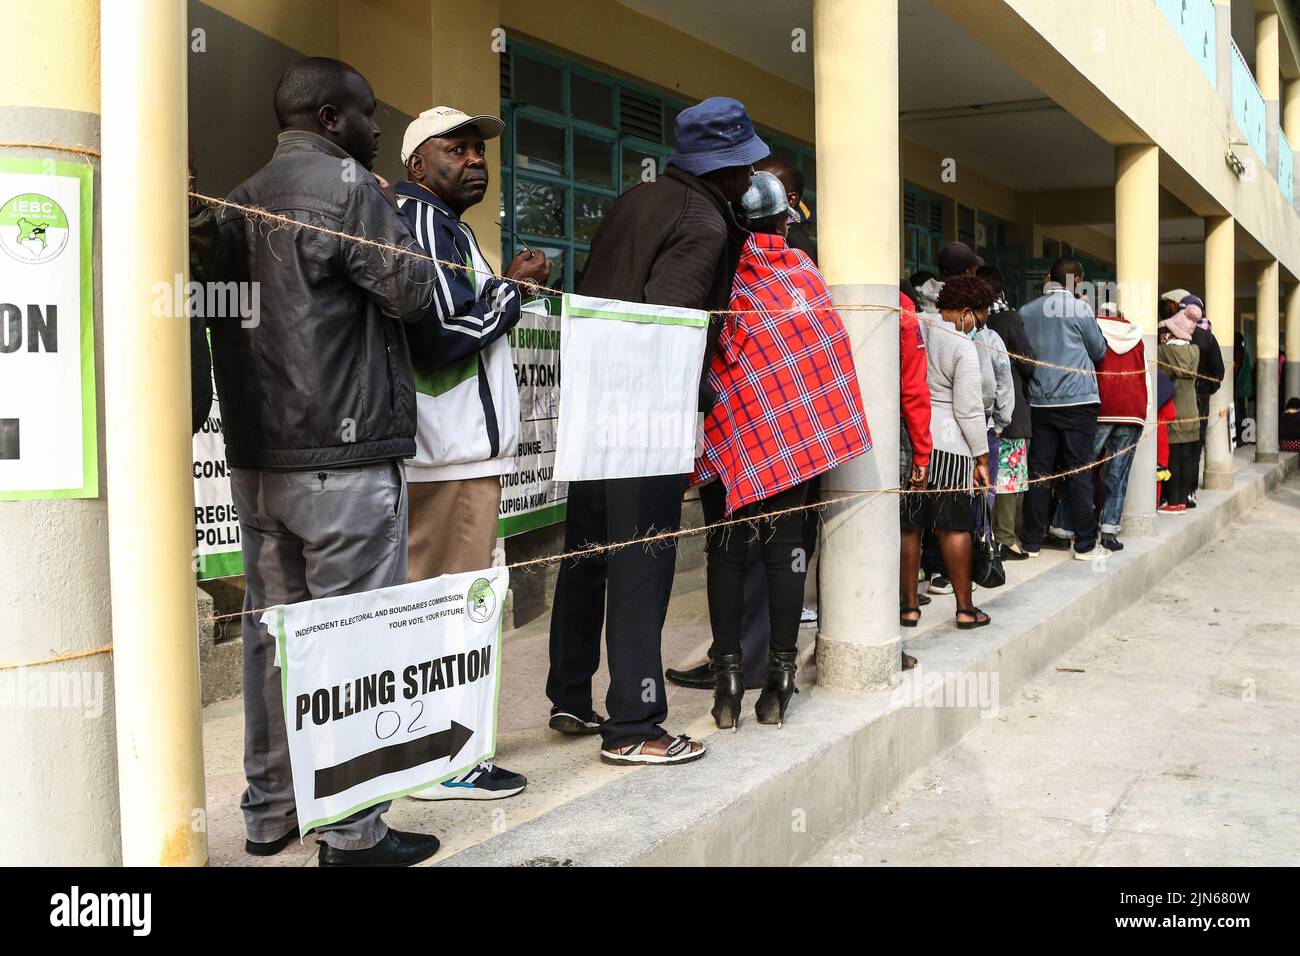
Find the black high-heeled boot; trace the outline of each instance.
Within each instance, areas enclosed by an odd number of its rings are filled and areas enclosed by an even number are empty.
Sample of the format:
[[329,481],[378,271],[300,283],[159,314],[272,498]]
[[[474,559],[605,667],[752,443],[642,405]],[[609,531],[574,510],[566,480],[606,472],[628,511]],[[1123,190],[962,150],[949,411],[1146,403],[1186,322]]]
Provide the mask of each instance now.
[[789,700],[797,690],[795,683],[795,676],[797,669],[797,651],[772,651],[769,655],[769,665],[767,677],[755,707],[756,717],[759,723],[782,725]]
[[714,679],[714,701],[712,712],[716,725],[720,729],[738,730],[739,713],[744,691],[744,683],[741,673],[742,657],[741,653],[716,655],[709,654],[709,669]]

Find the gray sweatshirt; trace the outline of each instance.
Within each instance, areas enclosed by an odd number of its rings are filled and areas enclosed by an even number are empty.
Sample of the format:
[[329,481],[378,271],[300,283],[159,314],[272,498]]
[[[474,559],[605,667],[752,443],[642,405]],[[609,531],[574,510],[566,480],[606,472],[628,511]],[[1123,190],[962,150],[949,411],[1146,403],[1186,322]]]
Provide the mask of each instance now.
[[1003,340],[993,329],[986,327],[976,332],[976,346],[981,365],[982,388],[987,427],[998,432],[1010,424],[1015,402],[1015,393],[1010,360]]
[[935,313],[927,313],[920,325],[927,350],[927,378],[931,399],[931,432],[934,448],[931,461],[931,485],[937,487],[968,487],[972,482],[974,458],[989,452],[982,391],[979,349],[971,339]]

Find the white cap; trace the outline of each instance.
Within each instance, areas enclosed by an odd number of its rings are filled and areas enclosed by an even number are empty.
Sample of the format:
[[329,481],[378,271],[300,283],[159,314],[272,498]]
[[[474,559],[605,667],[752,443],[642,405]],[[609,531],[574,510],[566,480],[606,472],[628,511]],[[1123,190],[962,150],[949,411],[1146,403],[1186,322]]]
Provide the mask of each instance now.
[[489,115],[470,116],[452,107],[438,106],[420,113],[407,127],[402,140],[401,159],[404,164],[416,149],[429,138],[443,136],[463,126],[475,124],[485,140],[499,137],[504,130],[504,123],[500,118]]

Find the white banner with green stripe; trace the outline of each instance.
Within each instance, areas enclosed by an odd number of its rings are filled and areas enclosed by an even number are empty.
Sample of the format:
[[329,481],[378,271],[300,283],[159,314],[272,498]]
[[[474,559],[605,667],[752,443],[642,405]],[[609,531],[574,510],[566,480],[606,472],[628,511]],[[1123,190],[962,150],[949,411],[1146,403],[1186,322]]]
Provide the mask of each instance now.
[[563,375],[554,477],[561,481],[609,479],[691,473],[695,461],[699,380],[706,347],[709,317],[705,311],[564,294],[560,338]]

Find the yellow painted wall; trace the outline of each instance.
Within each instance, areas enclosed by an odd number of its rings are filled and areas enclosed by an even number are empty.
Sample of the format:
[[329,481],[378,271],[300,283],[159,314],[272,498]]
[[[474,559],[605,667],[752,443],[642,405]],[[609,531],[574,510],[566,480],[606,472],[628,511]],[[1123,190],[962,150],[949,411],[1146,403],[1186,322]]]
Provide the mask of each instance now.
[[339,40],[339,0],[236,0],[203,0],[208,5],[286,45],[310,55],[337,56]]
[[[99,0],[43,0],[39,2],[17,2],[5,3],[3,19],[5,37],[4,54],[0,58],[0,104],[76,110],[93,113],[100,112],[99,41]],[[78,51],[77,57],[51,56],[52,45]]]

